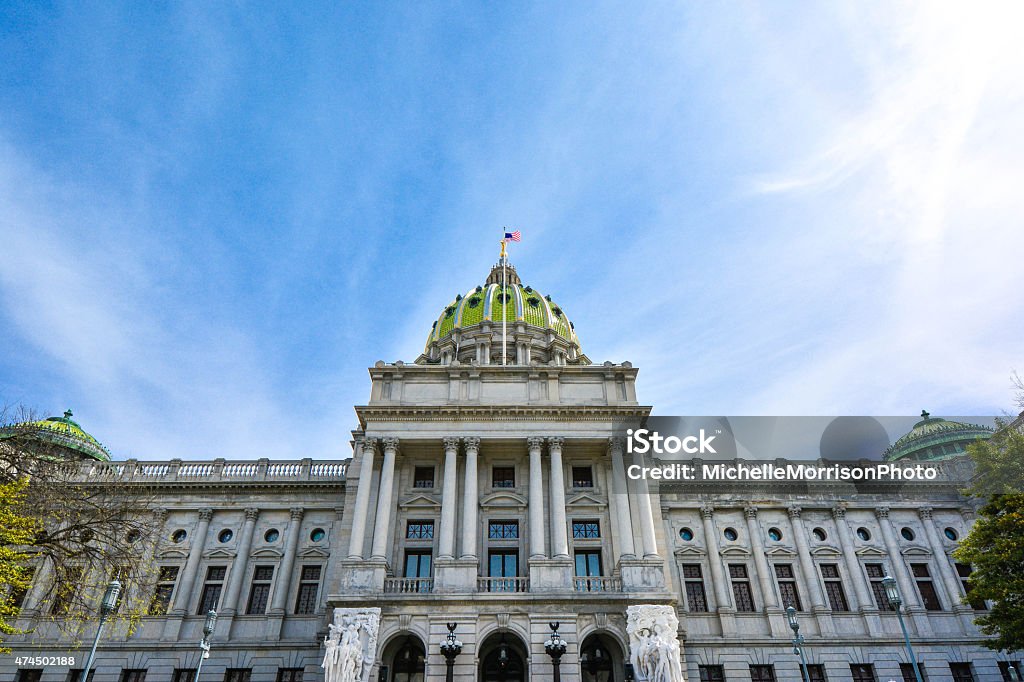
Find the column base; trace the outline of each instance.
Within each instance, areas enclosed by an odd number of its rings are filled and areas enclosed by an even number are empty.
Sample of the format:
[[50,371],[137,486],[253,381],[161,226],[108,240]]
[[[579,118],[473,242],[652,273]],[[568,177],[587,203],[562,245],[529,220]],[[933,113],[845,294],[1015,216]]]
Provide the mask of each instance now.
[[619,562],[619,571],[622,578],[623,592],[641,592],[666,591],[665,564],[664,559],[659,556],[655,558],[628,559],[624,555]]
[[476,592],[476,583],[478,575],[479,563],[475,557],[455,559],[439,557],[435,562],[434,581],[434,592],[445,593],[461,592]]
[[911,609],[907,609],[907,619],[911,621],[914,625],[917,635],[923,637],[932,636],[933,630],[927,612],[923,607],[918,607]]
[[389,564],[384,560],[346,560],[341,561],[341,584],[342,592],[367,593],[378,593],[383,592],[384,580],[389,570]]
[[530,558],[528,562],[530,579],[530,592],[572,592],[574,588],[573,581],[573,562],[567,557],[550,559],[544,558]]
[[791,635],[791,631],[789,627],[785,612],[781,607],[775,606],[767,606],[764,611],[768,619],[771,633],[773,638],[782,639]]

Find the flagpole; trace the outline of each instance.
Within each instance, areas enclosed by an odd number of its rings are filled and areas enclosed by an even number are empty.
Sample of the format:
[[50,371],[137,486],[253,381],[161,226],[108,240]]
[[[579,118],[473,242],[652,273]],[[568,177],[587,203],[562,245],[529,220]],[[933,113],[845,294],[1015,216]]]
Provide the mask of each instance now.
[[500,300],[502,301],[502,364],[504,367],[507,363],[507,339],[506,332],[507,322],[506,307],[507,303],[506,286],[506,266],[507,260],[506,245],[506,241],[503,236],[502,243],[501,257],[502,265],[502,292]]

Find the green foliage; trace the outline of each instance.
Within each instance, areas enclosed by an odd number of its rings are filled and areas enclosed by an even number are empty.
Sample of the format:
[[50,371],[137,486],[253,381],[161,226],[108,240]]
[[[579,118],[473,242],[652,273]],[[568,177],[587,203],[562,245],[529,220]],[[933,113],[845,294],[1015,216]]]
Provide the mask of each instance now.
[[975,471],[970,488],[965,493],[986,498],[997,495],[1024,493],[1024,433],[1001,422],[997,422],[998,429],[988,440],[976,442],[968,446],[967,451],[975,465]]
[[[5,635],[21,633],[13,624],[20,610],[18,600],[30,587],[31,571],[28,567],[29,556],[21,548],[31,543],[40,527],[39,522],[29,514],[25,507],[26,490],[28,486],[28,478],[0,482],[0,586],[7,586],[0,589],[0,635]],[[0,652],[9,654],[9,650],[0,646]]]
[[1024,493],[995,495],[980,511],[979,518],[968,535],[954,553],[956,560],[973,565],[974,570],[969,579],[971,598],[991,600],[995,604],[988,613],[975,621],[984,633],[996,637],[984,643],[991,649],[1013,651],[1024,649]]

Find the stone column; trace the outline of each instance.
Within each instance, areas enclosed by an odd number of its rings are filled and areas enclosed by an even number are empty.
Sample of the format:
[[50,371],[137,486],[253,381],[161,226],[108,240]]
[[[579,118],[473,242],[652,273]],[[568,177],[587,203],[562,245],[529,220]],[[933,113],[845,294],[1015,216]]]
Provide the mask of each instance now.
[[548,438],[550,462],[550,482],[552,550],[552,558],[569,558],[567,530],[564,477],[561,451],[564,439],[559,437]]
[[757,521],[757,507],[749,506],[744,508],[748,532],[751,540],[752,549],[766,611],[773,610],[778,611],[780,605],[776,593],[764,549],[760,526]]
[[528,438],[530,466],[529,497],[530,551],[531,558],[546,558],[545,547],[544,513],[543,504],[544,499],[541,456],[543,438],[537,437]]
[[711,578],[713,590],[716,597],[718,610],[733,610],[732,601],[730,595],[729,585],[725,575],[717,538],[716,528],[713,519],[714,508],[709,505],[701,506],[701,512],[708,555],[708,560],[711,570]]
[[934,510],[930,507],[926,506],[918,508],[918,510],[929,546],[933,554],[943,584],[946,592],[951,610],[974,611],[969,605],[961,603],[961,595],[959,578],[954,574],[954,569],[942,543],[932,515]]
[[238,602],[247,566],[256,522],[260,510],[256,508],[246,508],[245,513],[245,520],[240,535],[237,553],[233,563],[224,599],[222,603],[221,610],[226,616],[236,613],[238,609]]
[[[633,492],[633,496],[630,502],[630,507],[638,509],[640,520],[641,534],[644,558],[659,558],[657,547],[650,494],[644,479],[630,481]],[[633,463],[641,467],[644,465],[642,454],[633,452]]]
[[832,514],[835,521],[849,580],[853,586],[857,604],[851,604],[851,610],[855,610],[858,606],[861,612],[877,613],[877,607],[873,599],[869,584],[854,551],[855,545],[847,522],[845,517],[846,509],[840,505],[832,508]]
[[280,563],[270,612],[276,614],[283,614],[285,610],[301,531],[301,523],[305,509],[298,507],[290,509],[290,519],[287,531],[287,544],[285,553]]
[[478,437],[464,438],[466,457],[463,508],[462,549],[461,558],[477,560],[477,531],[480,524],[479,513],[478,484],[478,476],[477,463],[480,441]]
[[891,574],[897,581],[904,605],[909,609],[924,610],[916,587],[909,574],[908,568],[900,550],[889,515],[889,507],[882,506],[875,509],[875,514],[878,521],[885,546],[888,554]]
[[373,560],[386,561],[388,553],[388,543],[391,519],[393,485],[395,462],[399,440],[393,437],[383,438],[384,456],[378,494],[377,509],[371,555]]
[[189,609],[189,603],[205,544],[213,512],[211,508],[201,508],[199,512],[199,522],[194,532],[190,550],[174,602],[173,615],[183,616],[187,614]]
[[365,534],[366,530],[373,473],[374,459],[376,452],[376,439],[371,438],[356,442],[357,455],[361,455],[361,460],[359,478],[353,512],[348,558],[353,559],[362,559],[364,555]]
[[623,461],[623,438],[609,438],[608,450],[612,463],[612,493],[615,499],[616,507],[616,526],[618,537],[619,556],[615,559],[628,558],[635,558],[635,550],[627,487],[627,481]]
[[804,579],[807,584],[813,612],[819,612],[826,611],[828,607],[826,606],[821,581],[809,550],[806,532],[801,519],[802,509],[798,506],[790,506],[788,510],[802,571],[804,575]]
[[444,474],[442,492],[442,503],[440,524],[439,559],[449,559],[454,558],[456,512],[457,500],[457,458],[459,439],[455,437],[447,437],[443,439],[445,454]]

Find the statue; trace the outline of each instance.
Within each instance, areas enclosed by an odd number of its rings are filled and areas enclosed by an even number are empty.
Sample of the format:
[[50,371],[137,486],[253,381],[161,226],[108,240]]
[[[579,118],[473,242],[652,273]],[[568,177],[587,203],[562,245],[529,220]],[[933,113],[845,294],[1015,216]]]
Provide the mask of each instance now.
[[359,609],[345,608],[336,608],[334,614],[334,623],[329,624],[329,633],[325,640],[325,653],[322,665],[325,682],[369,682],[369,674],[375,660],[380,619],[380,608]]
[[674,610],[671,606],[648,605],[637,605],[627,607],[627,632],[630,643],[630,658],[637,682],[686,682],[682,670],[680,648],[677,635],[678,621]]

